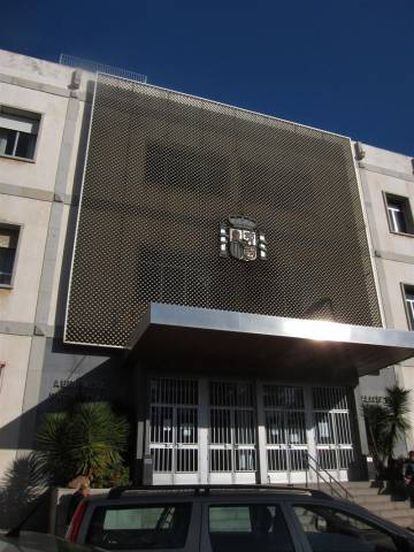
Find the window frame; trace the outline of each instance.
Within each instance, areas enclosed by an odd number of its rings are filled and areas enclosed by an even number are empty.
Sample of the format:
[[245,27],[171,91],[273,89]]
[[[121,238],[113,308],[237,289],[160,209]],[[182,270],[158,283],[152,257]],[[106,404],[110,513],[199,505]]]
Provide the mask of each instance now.
[[414,294],[414,284],[412,284],[405,282],[401,282],[400,284],[404,310],[406,317],[408,329],[410,331],[414,331],[414,308],[413,310],[412,319],[407,302],[407,288],[411,288],[413,292],[413,296]]
[[218,496],[210,498],[202,503],[202,509],[200,535],[200,550],[213,551],[210,540],[209,521],[209,509],[213,506],[239,506],[254,505],[277,506],[280,510],[281,515],[292,543],[295,552],[302,552],[309,549],[306,548],[307,541],[306,536],[301,530],[298,534],[295,516],[293,511],[285,501],[274,496],[264,497],[244,497],[236,498]]
[[[387,220],[390,233],[400,236],[410,237],[414,237],[414,219],[411,204],[410,198],[406,196],[402,196],[391,192],[383,191],[382,193],[385,207]],[[388,200],[392,200],[403,203],[403,215],[405,218],[406,225],[408,230],[411,229],[412,231],[403,232],[394,229],[394,225],[392,217],[390,211]]]
[[[344,515],[350,516],[359,521],[368,525],[371,525],[379,531],[383,531],[387,535],[393,540],[395,544],[399,546],[403,542],[410,544],[406,536],[400,534],[387,526],[387,520],[379,520],[369,514],[365,515],[364,513],[356,512],[341,505],[336,504],[334,500],[332,504],[327,504],[326,502],[299,500],[290,502],[288,506],[291,518],[298,535],[306,552],[313,552],[305,531],[294,509],[296,507],[310,508],[315,507],[324,508],[334,510]],[[400,552],[409,552],[410,548],[409,549]]]
[[[201,522],[201,504],[197,501],[193,501],[189,495],[185,497],[180,497],[168,498],[164,496],[160,497],[153,496],[149,497],[129,497],[122,500],[114,500],[109,503],[106,500],[90,503],[91,507],[87,509],[80,528],[78,544],[86,545],[90,526],[96,509],[100,507],[114,507],[118,506],[131,507],[137,506],[148,507],[168,504],[173,505],[191,503],[191,511],[186,541],[184,547],[180,548],[170,549],[179,552],[193,552],[195,542],[198,546],[199,541]],[[151,548],[151,550],[163,552],[164,549]]]
[[17,230],[17,242],[11,275],[10,284],[5,284],[0,282],[0,289],[10,290],[15,287],[15,280],[17,269],[18,260],[20,256],[20,251],[22,234],[24,225],[17,223],[12,223],[8,221],[4,221],[0,218],[0,230],[3,228],[8,229]]
[[[30,158],[6,154],[0,154],[0,159],[6,159],[25,162],[33,164],[37,162],[38,152],[38,146],[43,129],[44,113],[42,112],[32,111],[24,107],[13,105],[8,104],[0,103],[0,114],[3,107],[12,111],[21,112],[21,117],[24,117],[24,113],[28,114],[28,118],[34,118],[34,116],[38,117],[38,130],[36,134],[36,138],[33,151],[33,156]],[[6,128],[5,126],[0,128]],[[17,117],[20,115],[16,115]]]

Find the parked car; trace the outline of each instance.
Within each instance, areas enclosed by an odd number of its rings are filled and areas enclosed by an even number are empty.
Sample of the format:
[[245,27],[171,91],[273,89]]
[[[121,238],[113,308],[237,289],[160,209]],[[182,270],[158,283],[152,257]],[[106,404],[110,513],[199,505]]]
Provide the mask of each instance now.
[[69,541],[109,550],[137,551],[164,550],[213,552],[414,552],[414,534],[378,517],[354,503],[336,499],[319,491],[269,487],[149,487],[132,490],[114,489],[106,496],[91,497],[80,503],[74,515],[67,534]]

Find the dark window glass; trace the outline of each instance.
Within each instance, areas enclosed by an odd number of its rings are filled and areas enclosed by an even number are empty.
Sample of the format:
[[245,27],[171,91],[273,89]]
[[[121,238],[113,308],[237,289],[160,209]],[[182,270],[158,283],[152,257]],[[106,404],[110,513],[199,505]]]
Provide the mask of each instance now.
[[0,128],[0,154],[7,155],[13,155],[13,152],[16,140],[16,136],[17,132],[15,131],[4,128]]
[[347,513],[333,508],[311,505],[295,505],[294,510],[305,533],[312,552],[338,551],[343,552],[402,552],[405,547],[401,548],[402,542],[392,536],[384,529],[370,522],[363,521],[359,518]]
[[16,146],[15,156],[25,158],[32,159],[34,155],[34,149],[36,137],[35,135],[22,132],[20,132]]
[[410,330],[414,330],[414,286],[404,286],[404,290],[406,307],[408,318]]
[[414,234],[414,226],[409,202],[408,198],[386,194],[386,197],[388,216],[390,227],[393,232],[402,233],[407,233]]
[[140,506],[117,506],[99,507],[95,509],[87,537],[87,544],[101,547],[106,550],[175,549],[184,547],[186,541],[191,515],[191,504],[159,504]]
[[281,511],[278,506],[265,504],[252,504],[248,505],[238,504],[231,505],[215,505],[209,507],[209,531],[211,544],[213,552],[268,552],[272,551],[285,552],[294,552],[293,543]]
[[40,118],[38,114],[24,111],[4,106],[0,106],[0,155],[5,155],[28,159],[33,159]]
[[7,285],[11,284],[16,251],[19,232],[19,227],[0,227],[0,284]]

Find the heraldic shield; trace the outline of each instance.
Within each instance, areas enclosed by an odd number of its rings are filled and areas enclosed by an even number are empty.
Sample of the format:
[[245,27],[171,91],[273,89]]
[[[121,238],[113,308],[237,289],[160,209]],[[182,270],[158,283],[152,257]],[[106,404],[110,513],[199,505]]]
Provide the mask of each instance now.
[[267,247],[265,237],[263,233],[257,229],[257,223],[252,219],[241,216],[230,216],[227,220],[220,225],[220,255],[226,257],[230,256],[238,260],[247,261],[253,261],[257,259],[264,260],[267,258]]

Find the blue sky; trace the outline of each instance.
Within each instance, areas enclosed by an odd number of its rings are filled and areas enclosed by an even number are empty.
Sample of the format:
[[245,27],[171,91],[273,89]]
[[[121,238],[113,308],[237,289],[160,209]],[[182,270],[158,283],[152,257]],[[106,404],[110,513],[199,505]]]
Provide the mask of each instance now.
[[3,5],[0,20],[0,47],[25,54],[56,61],[61,52],[84,57],[147,74],[151,83],[221,101],[344,134],[368,143],[414,156],[414,0],[207,0],[120,0],[111,2],[91,0],[62,2],[58,0],[14,0]]

